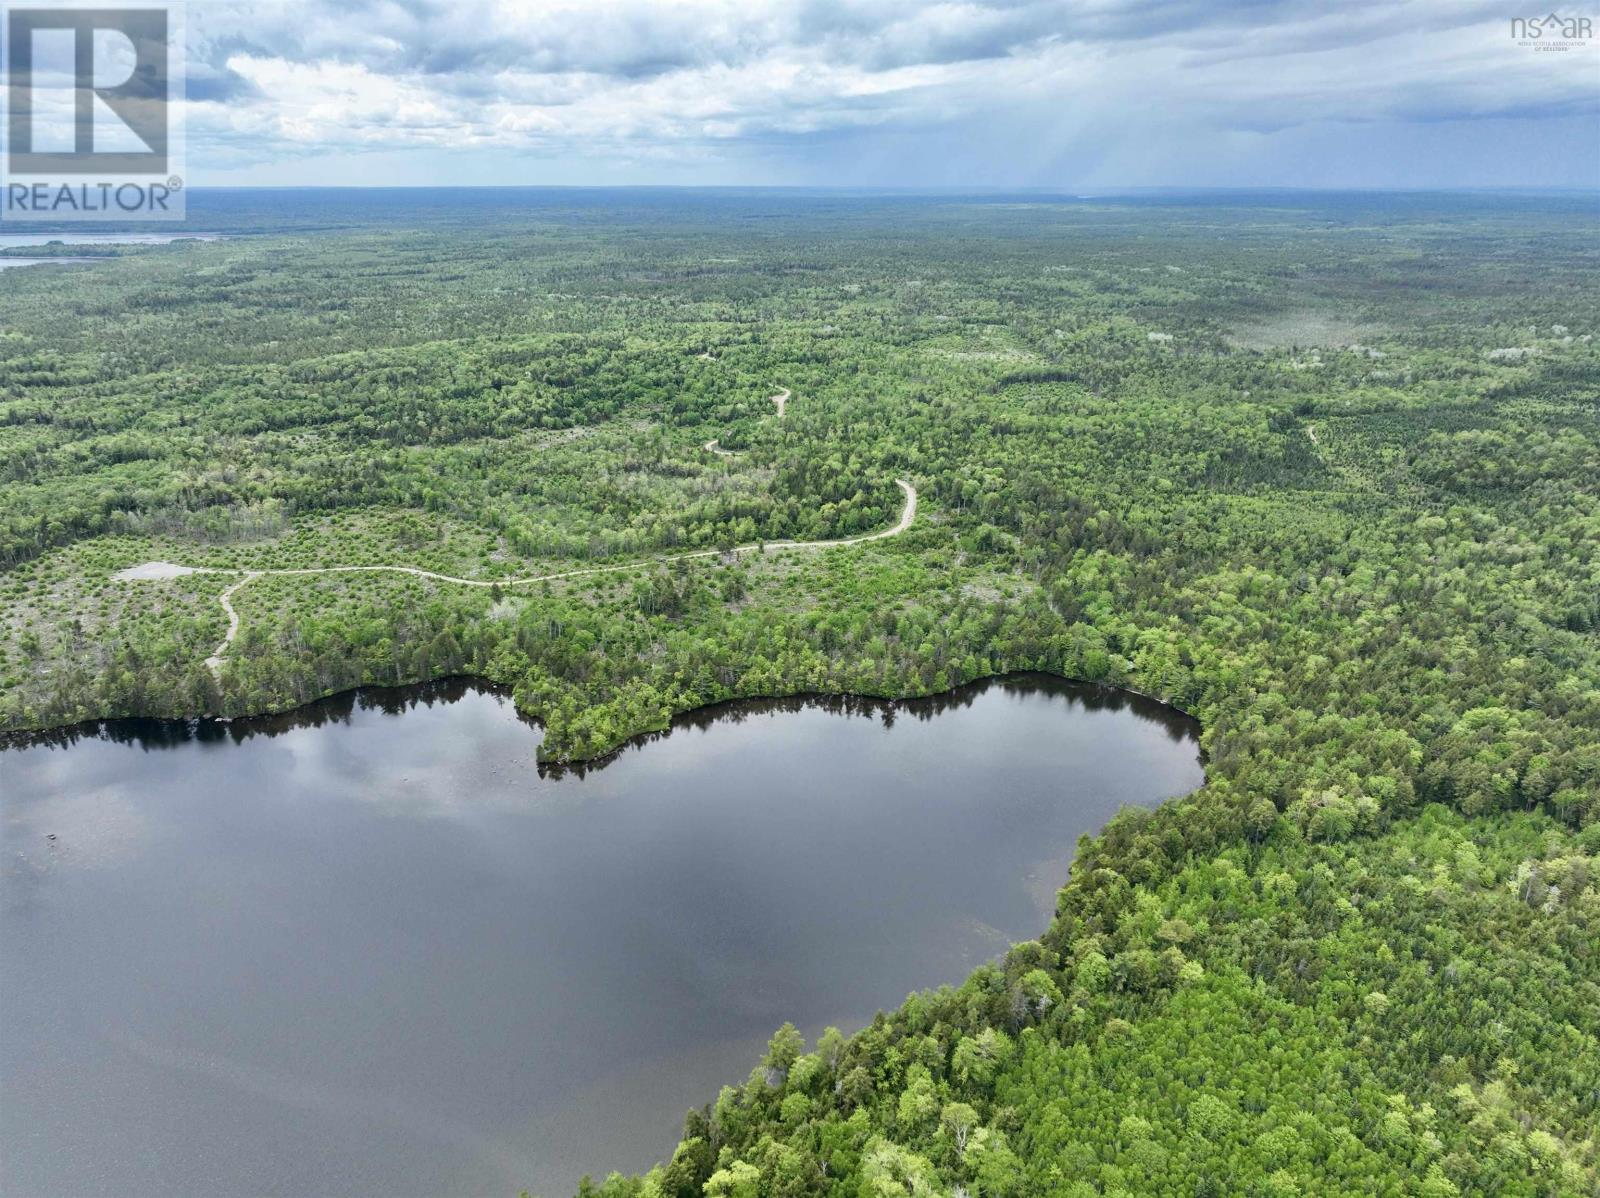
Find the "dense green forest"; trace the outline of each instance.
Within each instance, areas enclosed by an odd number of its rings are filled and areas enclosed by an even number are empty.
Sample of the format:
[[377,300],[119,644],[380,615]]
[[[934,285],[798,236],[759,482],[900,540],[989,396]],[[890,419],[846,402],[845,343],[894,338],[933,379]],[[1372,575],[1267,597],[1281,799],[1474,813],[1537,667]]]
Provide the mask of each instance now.
[[[308,203],[284,216],[240,196],[191,200],[191,224],[229,236],[4,272],[0,301],[0,728],[28,729],[121,714],[232,714],[281,709],[348,687],[470,673],[502,681],[543,725],[546,760],[592,759],[684,710],[731,697],[819,692],[922,695],[1000,671],[1038,669],[1155,695],[1201,719],[1208,785],[1154,812],[1128,812],[1081,848],[1049,929],[952,989],[915,996],[859,1033],[806,1046],[786,1028],[748,1079],[688,1118],[681,1147],[659,1170],[591,1187],[607,1195],[1572,1195],[1600,1193],[1600,345],[1600,256],[1592,198],[1260,195],[1126,201],[558,192]],[[159,560],[230,570],[397,564],[502,584],[483,588],[393,573],[263,576],[236,592],[240,631],[215,673],[205,664],[226,631],[222,575],[116,582],[124,567]],[[840,549],[778,549],[656,562],[682,551],[861,535],[896,521],[901,477],[921,492],[917,521],[901,536]],[[631,562],[638,568],[517,585],[526,576]]]

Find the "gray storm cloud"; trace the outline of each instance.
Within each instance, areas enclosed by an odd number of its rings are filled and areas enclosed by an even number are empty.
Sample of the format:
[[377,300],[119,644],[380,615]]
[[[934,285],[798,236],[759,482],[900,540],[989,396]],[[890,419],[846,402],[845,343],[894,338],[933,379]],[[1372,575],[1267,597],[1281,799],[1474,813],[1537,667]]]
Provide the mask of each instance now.
[[[386,1],[350,5],[313,1],[272,6],[217,4],[190,9],[190,142],[219,166],[321,155],[408,151],[729,163],[782,156],[826,175],[829,148],[911,139],[927,151],[1024,180],[1044,162],[1127,160],[1129,143],[1163,144],[1181,129],[1183,146],[1237,152],[1241,137],[1342,123],[1592,120],[1600,110],[1600,42],[1567,54],[1534,53],[1515,44],[1501,3],[1245,3],[992,0],[931,4],[892,0],[688,0],[495,4]],[[1034,149],[1019,160],[1017,130]]]

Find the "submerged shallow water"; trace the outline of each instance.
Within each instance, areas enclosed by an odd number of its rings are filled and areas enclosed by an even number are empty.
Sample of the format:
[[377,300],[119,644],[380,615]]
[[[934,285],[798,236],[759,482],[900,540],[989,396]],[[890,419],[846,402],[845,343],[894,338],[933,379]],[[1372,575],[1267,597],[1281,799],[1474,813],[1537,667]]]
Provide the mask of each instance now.
[[1075,843],[1126,803],[1154,804],[1202,782],[1194,723],[1152,702],[1030,675],[902,704],[790,700],[710,709],[593,770],[541,777],[534,764],[538,735],[500,695],[464,683],[336,697],[288,717],[195,726],[128,720],[0,751],[0,1166],[7,1195],[456,1195],[572,1192],[581,1173],[646,1167],[671,1150],[684,1110],[745,1079],[773,1030],[787,1018],[812,1038],[829,1022],[851,1031],[916,988],[959,980],[975,965],[1045,927]]

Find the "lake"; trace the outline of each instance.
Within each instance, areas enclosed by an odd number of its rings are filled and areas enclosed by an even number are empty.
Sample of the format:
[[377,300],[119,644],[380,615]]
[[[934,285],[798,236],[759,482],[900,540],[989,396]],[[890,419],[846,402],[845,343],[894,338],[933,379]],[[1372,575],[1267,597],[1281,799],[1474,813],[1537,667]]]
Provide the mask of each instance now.
[[[81,234],[61,233],[0,235],[0,250],[41,247],[52,243],[89,246],[154,245],[168,244],[181,240],[208,241],[218,240],[220,235],[213,233],[180,233],[115,233]],[[104,255],[97,257],[16,257],[0,256],[0,271],[26,266],[106,261]]]
[[0,249],[28,248],[44,246],[53,243],[68,245],[160,245],[182,240],[210,241],[219,239],[219,234],[181,231],[173,233],[75,233],[7,234],[0,235]]
[[12,268],[41,265],[94,262],[104,260],[99,258],[67,257],[10,257],[0,256],[0,271]]
[[284,718],[190,725],[128,720],[22,742],[0,753],[0,1147],[6,1195],[459,1195],[570,1194],[581,1173],[643,1169],[671,1151],[685,1110],[744,1080],[779,1023],[792,1019],[811,1040],[830,1022],[852,1031],[914,989],[960,980],[977,964],[1045,928],[1078,836],[1096,830],[1124,803],[1152,804],[1202,783],[1194,723],[1144,699],[1028,674],[916,702],[780,701],[708,709],[593,769],[541,776],[534,763],[539,734],[502,695],[462,682],[333,698]]

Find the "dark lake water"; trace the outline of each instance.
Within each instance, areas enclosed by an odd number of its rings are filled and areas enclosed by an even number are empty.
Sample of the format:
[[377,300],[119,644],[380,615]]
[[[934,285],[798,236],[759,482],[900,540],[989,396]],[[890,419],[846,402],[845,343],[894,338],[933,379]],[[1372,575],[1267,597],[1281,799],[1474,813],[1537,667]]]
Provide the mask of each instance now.
[[539,734],[500,696],[462,684],[332,699],[291,717],[197,727],[129,721],[0,753],[0,1188],[8,1195],[495,1195],[571,1193],[581,1173],[646,1167],[671,1150],[684,1111],[747,1077],[773,1029],[788,1018],[812,1038],[830,1022],[851,1031],[916,988],[960,980],[977,963],[1044,928],[1076,841],[1127,803],[1153,804],[1202,782],[1193,723],[1146,701],[1029,675],[900,705],[778,702],[706,712],[586,773],[541,777],[533,762]]

